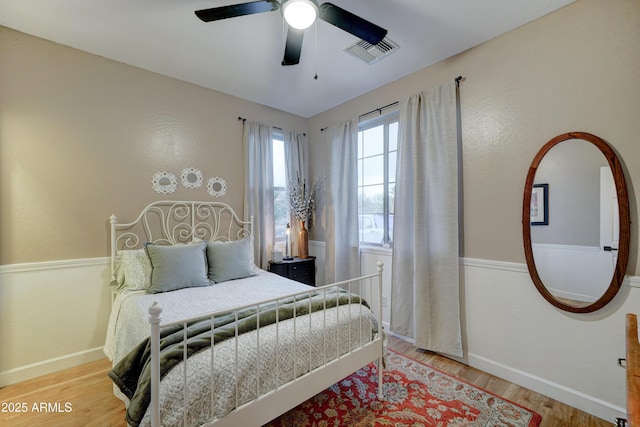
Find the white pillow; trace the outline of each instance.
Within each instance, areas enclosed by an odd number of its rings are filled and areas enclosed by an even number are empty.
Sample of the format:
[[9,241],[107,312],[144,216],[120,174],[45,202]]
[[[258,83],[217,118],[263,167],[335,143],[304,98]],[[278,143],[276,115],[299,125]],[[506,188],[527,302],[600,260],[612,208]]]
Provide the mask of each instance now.
[[119,293],[126,289],[135,290],[145,290],[151,285],[151,280],[152,266],[145,249],[138,249],[136,250],[119,250],[117,253],[119,260],[116,265],[115,274],[114,292]]

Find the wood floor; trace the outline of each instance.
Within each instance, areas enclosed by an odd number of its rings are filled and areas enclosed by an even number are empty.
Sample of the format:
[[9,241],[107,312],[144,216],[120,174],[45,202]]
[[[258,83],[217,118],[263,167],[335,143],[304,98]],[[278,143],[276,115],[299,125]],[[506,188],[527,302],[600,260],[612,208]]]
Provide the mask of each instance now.
[[[34,426],[83,426],[125,426],[124,417],[124,404],[113,395],[111,381],[107,376],[110,365],[107,359],[98,361],[0,389],[0,425],[9,427]],[[602,420],[541,395],[483,372],[435,354],[418,350],[409,343],[392,337],[389,341],[390,348],[429,365],[528,408],[537,412],[542,416],[541,427],[565,427],[569,426],[592,427],[612,426],[612,422]],[[24,408],[25,412],[15,412]]]

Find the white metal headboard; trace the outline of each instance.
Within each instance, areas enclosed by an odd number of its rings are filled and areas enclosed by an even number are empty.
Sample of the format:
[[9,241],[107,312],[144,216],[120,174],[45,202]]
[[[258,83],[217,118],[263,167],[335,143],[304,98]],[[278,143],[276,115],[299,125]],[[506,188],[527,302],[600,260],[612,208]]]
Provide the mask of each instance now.
[[221,202],[195,201],[156,201],[145,207],[134,222],[118,224],[116,215],[110,216],[111,230],[111,267],[114,272],[117,251],[123,249],[141,249],[145,242],[168,245],[187,243],[197,240],[210,241],[228,241],[253,236],[253,216],[247,221],[242,220],[230,206]]

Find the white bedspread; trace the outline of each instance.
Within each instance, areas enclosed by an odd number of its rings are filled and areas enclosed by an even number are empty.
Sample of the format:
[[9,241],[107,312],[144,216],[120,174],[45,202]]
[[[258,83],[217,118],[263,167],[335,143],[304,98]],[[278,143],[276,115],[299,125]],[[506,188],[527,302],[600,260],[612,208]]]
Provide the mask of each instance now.
[[256,276],[219,283],[211,286],[188,288],[170,292],[154,294],[147,294],[143,291],[126,291],[116,296],[112,307],[104,350],[106,355],[114,365],[118,362],[141,341],[150,335],[148,308],[156,301],[164,308],[160,319],[162,324],[180,320],[221,309],[230,308],[261,301],[292,293],[311,289],[310,287],[266,271],[261,270]]
[[[178,365],[161,380],[160,402],[162,426],[183,425],[185,402],[187,409],[187,426],[198,425],[210,418],[213,410],[214,417],[221,417],[237,406],[247,402],[371,340],[371,326],[377,324],[374,315],[362,304],[354,304],[325,310],[281,322],[241,335],[237,341],[238,354],[236,360],[236,340],[228,340],[214,346],[213,379],[211,373],[211,349],[199,352],[186,361],[188,384],[186,394],[184,388],[184,362]],[[119,293],[113,304],[104,351],[114,365],[141,341],[150,335],[148,308],[156,301],[163,307],[161,324],[182,320],[212,311],[244,305],[298,292],[314,290],[308,286],[262,270],[259,274],[249,278],[225,282],[206,287],[191,288],[159,294],[147,294],[141,291]],[[147,427],[150,423],[148,410],[141,425]],[[128,402],[114,385],[115,395]],[[236,388],[241,393],[236,400]]]
[[[236,362],[235,340],[228,340],[214,346],[213,379],[211,373],[211,349],[199,352],[187,360],[187,387],[186,394],[183,380],[185,363],[180,363],[163,378],[160,385],[160,398],[161,418],[163,427],[199,426],[213,418],[220,418],[236,408],[342,355],[372,340],[371,325],[375,321],[371,312],[359,303],[314,313],[291,320],[260,328],[258,341],[255,331],[241,335],[238,340],[237,367]],[[140,427],[150,426],[150,412],[146,411]],[[187,407],[186,424],[184,411]],[[236,389],[239,394],[236,402]]]

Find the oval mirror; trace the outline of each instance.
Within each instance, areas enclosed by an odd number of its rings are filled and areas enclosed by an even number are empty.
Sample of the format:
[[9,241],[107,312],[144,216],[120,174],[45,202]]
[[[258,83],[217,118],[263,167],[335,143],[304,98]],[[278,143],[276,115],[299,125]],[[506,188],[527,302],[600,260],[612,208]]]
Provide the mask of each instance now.
[[598,310],[611,301],[618,291],[624,278],[629,257],[630,229],[629,204],[626,183],[620,161],[611,147],[599,137],[584,132],[574,132],[557,136],[545,144],[536,155],[530,166],[525,183],[522,217],[525,256],[529,272],[536,287],[545,299],[558,308],[575,313],[586,313]]

